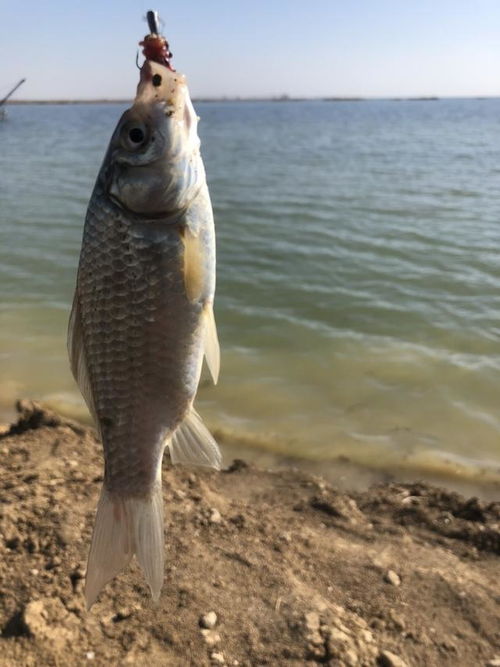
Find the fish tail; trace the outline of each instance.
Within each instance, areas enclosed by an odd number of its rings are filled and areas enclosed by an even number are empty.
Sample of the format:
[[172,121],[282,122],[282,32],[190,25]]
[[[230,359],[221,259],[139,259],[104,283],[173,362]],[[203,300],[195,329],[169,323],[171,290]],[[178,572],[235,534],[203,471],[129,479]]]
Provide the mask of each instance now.
[[128,564],[135,553],[155,601],[159,599],[164,577],[164,538],[162,481],[158,479],[150,496],[145,498],[124,498],[110,494],[104,484],[98,504],[90,552],[88,560],[85,587],[85,594],[87,609],[91,608],[103,587],[121,571]]

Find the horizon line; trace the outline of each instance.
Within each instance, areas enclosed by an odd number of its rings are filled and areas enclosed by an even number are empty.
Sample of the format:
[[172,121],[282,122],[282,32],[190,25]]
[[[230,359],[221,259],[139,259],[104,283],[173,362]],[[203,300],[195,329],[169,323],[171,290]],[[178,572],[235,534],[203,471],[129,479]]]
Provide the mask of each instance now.
[[[394,95],[386,96],[291,96],[286,95],[266,96],[204,96],[193,97],[192,102],[259,102],[269,101],[278,102],[311,101],[345,102],[356,101],[437,101],[443,99],[500,99],[500,94],[496,95],[418,95],[400,96]],[[129,98],[64,98],[42,99],[17,99],[7,101],[4,105],[55,104],[98,104],[129,103],[133,102],[133,96]]]

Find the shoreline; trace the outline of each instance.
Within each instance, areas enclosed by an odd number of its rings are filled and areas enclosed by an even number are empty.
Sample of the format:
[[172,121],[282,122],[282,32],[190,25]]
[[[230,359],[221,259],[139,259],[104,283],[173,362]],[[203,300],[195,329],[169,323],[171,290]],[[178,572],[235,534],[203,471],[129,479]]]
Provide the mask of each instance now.
[[423,483],[385,483],[364,491],[344,492],[317,475],[293,469],[269,471],[237,459],[220,473],[169,467],[166,461],[163,467],[166,539],[165,585],[159,603],[153,604],[135,562],[107,586],[90,613],[84,610],[82,587],[96,503],[103,477],[101,448],[92,430],[25,400],[19,404],[19,419],[0,435],[1,466],[0,485],[0,576],[3,582],[0,600],[1,645],[5,664],[107,664],[231,665],[249,667],[257,664],[409,667],[422,664],[432,667],[473,664],[493,666],[500,657],[499,613],[500,502],[487,503]]
[[[258,467],[268,469],[297,469],[306,473],[320,475],[343,491],[362,491],[377,483],[400,482],[404,483],[421,482],[438,485],[467,496],[476,496],[487,502],[500,498],[500,468],[458,461],[450,452],[429,458],[421,455],[412,458],[403,454],[398,458],[377,459],[376,452],[369,462],[349,455],[332,453],[329,457],[320,458],[315,455],[307,456],[287,453],[282,446],[273,446],[265,436],[260,437],[227,429],[219,424],[214,425],[207,422],[220,447],[225,461],[241,458]],[[60,415],[65,419],[93,432],[92,420],[86,411],[69,410],[60,402],[34,401],[42,410]],[[22,405],[32,403],[28,400],[19,400],[9,409],[0,410],[0,433],[8,427],[11,421],[16,419]]]
[[[219,426],[210,427],[220,446],[225,461],[241,458],[256,466],[266,469],[297,469],[309,474],[320,475],[343,491],[362,491],[377,483],[400,482],[404,483],[421,482],[438,485],[467,496],[476,496],[487,502],[500,498],[500,469],[461,464],[453,460],[452,456],[426,460],[416,461],[403,456],[399,459],[364,462],[346,454],[334,454],[324,459],[289,454],[268,444],[265,437],[259,438],[237,433]],[[55,413],[72,423],[79,424],[81,428],[95,432],[90,418],[83,418],[80,413],[76,414],[50,402],[33,402],[48,413]],[[0,433],[7,428],[25,404],[31,404],[31,400],[20,400],[9,410],[3,412],[3,419],[0,419]]]

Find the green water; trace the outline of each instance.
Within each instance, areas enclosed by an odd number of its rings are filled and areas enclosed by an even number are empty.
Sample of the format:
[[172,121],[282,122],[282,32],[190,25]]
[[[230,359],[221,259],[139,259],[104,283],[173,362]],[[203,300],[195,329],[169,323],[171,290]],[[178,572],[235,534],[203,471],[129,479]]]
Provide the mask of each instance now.
[[[500,482],[500,261],[500,100],[444,100],[432,102],[274,103],[204,103],[197,105],[205,162],[215,211],[218,239],[218,280],[216,312],[222,349],[222,372],[218,387],[202,384],[197,405],[211,427],[237,450],[271,452],[334,466],[339,455],[374,469]],[[65,335],[86,206],[108,139],[124,106],[118,105],[16,106],[0,128],[0,417],[11,418],[13,401],[20,396],[38,398],[82,419],[86,411],[67,367]]]

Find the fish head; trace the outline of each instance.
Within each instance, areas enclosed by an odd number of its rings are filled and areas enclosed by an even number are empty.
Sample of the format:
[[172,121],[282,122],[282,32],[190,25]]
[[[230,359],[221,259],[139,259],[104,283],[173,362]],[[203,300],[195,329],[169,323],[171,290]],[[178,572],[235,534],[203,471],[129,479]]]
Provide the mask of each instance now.
[[205,178],[204,170],[199,151],[200,143],[197,132],[198,118],[192,104],[185,77],[161,64],[147,60],[141,69],[141,75],[134,104],[123,114],[112,137],[107,157],[107,177],[109,194],[116,203],[134,213],[155,217],[173,213],[186,207],[196,195]]

